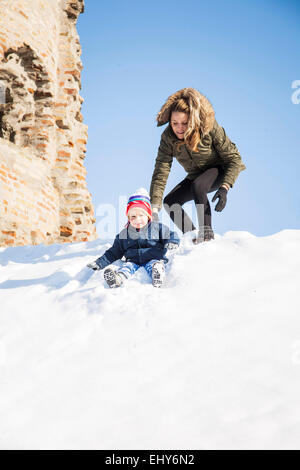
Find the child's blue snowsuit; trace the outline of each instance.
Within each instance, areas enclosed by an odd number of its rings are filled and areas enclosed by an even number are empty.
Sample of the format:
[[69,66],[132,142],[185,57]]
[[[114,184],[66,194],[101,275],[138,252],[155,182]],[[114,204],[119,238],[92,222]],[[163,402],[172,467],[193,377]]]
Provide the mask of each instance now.
[[166,263],[169,261],[165,255],[167,251],[165,247],[167,243],[173,243],[179,245],[180,241],[175,231],[170,231],[168,227],[158,222],[151,221],[145,226],[138,230],[128,223],[126,227],[117,235],[111,248],[105,251],[105,253],[95,261],[99,266],[101,270],[115,261],[124,257],[128,263],[125,263],[124,268],[127,264],[129,276],[140,266],[144,266],[149,274],[151,273],[152,265],[154,260],[161,260]]

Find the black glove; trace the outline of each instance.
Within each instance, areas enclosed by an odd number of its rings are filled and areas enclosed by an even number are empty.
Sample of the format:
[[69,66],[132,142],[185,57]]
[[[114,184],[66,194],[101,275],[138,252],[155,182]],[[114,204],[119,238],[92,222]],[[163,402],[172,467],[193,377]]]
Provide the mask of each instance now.
[[92,262],[88,264],[87,263],[87,267],[88,267],[96,271],[96,270],[100,270],[101,269],[99,265],[94,261]]
[[159,222],[159,216],[158,212],[154,211],[153,213],[152,211],[152,221],[155,222]]
[[213,202],[217,199],[215,198],[219,198],[219,200],[215,208],[216,209],[214,210],[219,212],[223,210],[226,204],[227,200],[227,189],[224,187],[220,187],[217,191],[212,199],[212,203]]
[[166,242],[165,248],[170,252],[174,252],[177,248],[178,250],[179,245],[177,243],[169,242],[167,244]]

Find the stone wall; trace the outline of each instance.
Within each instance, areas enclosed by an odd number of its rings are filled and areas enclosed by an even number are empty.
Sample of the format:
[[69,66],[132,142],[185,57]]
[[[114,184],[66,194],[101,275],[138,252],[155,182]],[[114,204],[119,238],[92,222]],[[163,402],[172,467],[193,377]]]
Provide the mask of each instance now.
[[81,107],[83,100],[79,93],[81,86],[81,49],[76,24],[78,16],[84,9],[84,0],[0,0],[0,246],[67,242],[92,240],[97,238],[93,204],[86,183],[86,170],[84,164],[87,139],[87,127],[83,122]]

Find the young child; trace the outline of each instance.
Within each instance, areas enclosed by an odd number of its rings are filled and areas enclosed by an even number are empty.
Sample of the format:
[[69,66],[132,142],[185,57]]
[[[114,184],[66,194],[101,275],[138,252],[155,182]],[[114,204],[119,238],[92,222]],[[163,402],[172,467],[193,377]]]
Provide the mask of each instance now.
[[161,287],[165,277],[165,265],[168,261],[166,255],[167,251],[171,252],[178,248],[180,241],[175,231],[170,231],[168,227],[157,221],[152,221],[152,213],[149,194],[146,189],[140,188],[128,199],[126,214],[128,218],[128,222],[123,230],[117,235],[111,248],[105,251],[103,255],[87,266],[95,270],[103,269],[115,261],[125,256],[125,261],[121,267],[115,270],[110,267],[104,270],[104,278],[110,288],[119,287],[124,283],[124,281],[134,274],[136,270],[143,266],[152,279],[152,283],[154,287]]

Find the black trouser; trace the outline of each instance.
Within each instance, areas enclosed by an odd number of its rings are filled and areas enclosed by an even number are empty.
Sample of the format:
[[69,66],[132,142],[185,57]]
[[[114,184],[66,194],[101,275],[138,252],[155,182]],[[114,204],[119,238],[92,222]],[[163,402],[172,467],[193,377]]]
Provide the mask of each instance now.
[[224,175],[222,168],[218,167],[213,167],[206,170],[193,180],[188,179],[186,178],[176,185],[166,196],[163,201],[164,207],[175,224],[184,233],[188,231],[195,230],[195,226],[190,218],[182,208],[183,204],[194,199],[196,205],[198,222],[199,228],[205,225],[211,227],[211,210],[209,201],[207,197],[207,193],[217,190],[220,186]]

